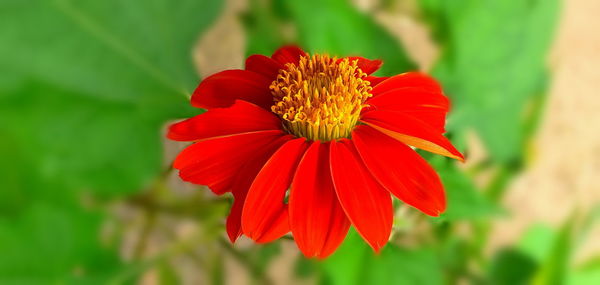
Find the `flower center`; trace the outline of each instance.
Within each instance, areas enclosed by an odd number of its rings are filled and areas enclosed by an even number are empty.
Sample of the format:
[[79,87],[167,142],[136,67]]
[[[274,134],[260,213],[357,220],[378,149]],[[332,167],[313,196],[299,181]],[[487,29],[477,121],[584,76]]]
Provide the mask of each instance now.
[[326,55],[302,56],[298,65],[287,64],[285,69],[280,70],[276,80],[269,86],[274,98],[274,104],[271,108],[272,112],[280,116],[287,131],[299,137],[304,137],[308,139],[326,141],[349,137],[352,130],[357,123],[362,108],[366,106],[365,102],[370,96],[371,87],[369,81],[365,79],[366,75],[357,65],[357,60],[351,61],[346,58],[342,59],[332,58]]

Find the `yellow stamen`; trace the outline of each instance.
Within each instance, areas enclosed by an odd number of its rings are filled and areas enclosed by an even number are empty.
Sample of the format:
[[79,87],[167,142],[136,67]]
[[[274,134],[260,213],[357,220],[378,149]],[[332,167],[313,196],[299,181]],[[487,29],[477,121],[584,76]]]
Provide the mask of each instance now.
[[349,137],[352,130],[357,123],[362,108],[366,106],[365,102],[370,96],[371,87],[370,82],[365,79],[366,75],[357,65],[357,60],[351,61],[346,58],[341,60],[324,55],[302,56],[298,64],[287,64],[285,69],[280,70],[276,80],[271,84],[270,89],[274,98],[274,104],[271,108],[272,112],[280,116],[284,123],[284,127],[291,133],[299,137],[304,137],[310,140],[317,140],[326,141]]

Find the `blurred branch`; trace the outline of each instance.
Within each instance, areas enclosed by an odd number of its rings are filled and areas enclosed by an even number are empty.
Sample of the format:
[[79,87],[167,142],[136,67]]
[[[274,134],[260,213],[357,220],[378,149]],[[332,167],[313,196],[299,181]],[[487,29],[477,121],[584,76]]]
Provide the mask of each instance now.
[[188,238],[184,240],[180,240],[175,242],[158,254],[145,260],[141,260],[133,264],[121,273],[116,275],[108,284],[120,284],[129,283],[129,281],[157,265],[166,260],[184,253],[192,251],[197,242],[201,237],[201,232],[196,232]]
[[145,222],[141,231],[133,252],[133,258],[136,260],[143,258],[145,252],[147,247],[148,241],[156,223],[156,211],[145,211]]
[[224,238],[220,236],[219,241],[220,245],[228,252],[239,262],[243,265],[249,270],[251,275],[255,281],[259,284],[274,284],[261,268],[254,263],[249,257],[242,252],[233,247],[231,243]]
[[523,167],[517,166],[501,166],[497,171],[494,177],[490,182],[484,191],[487,196],[494,202],[499,202],[503,199],[504,194],[508,188],[508,184],[516,174],[518,174]]

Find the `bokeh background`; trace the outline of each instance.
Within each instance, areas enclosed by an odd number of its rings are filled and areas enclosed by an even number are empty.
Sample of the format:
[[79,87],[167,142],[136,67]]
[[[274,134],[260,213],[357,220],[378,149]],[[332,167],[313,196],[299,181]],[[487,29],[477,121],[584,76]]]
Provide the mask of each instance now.
[[[0,284],[600,284],[599,178],[600,174],[600,69],[600,2],[596,0],[291,0],[127,0],[0,0]],[[295,43],[312,52],[380,58],[386,62],[377,75],[391,75],[414,69],[428,72],[441,81],[453,105],[448,121],[448,136],[468,156],[465,165],[422,153],[440,173],[448,193],[449,209],[441,218],[430,218],[398,203],[392,239],[380,255],[375,255],[353,231],[336,254],[324,261],[304,260],[290,237],[268,245],[256,245],[244,238],[232,246],[226,239],[223,225],[232,197],[216,197],[203,187],[182,183],[170,168],[171,161],[185,145],[164,140],[166,124],[202,112],[189,106],[189,95],[201,78],[223,69],[242,68],[245,57],[254,53],[269,54],[285,43]]]

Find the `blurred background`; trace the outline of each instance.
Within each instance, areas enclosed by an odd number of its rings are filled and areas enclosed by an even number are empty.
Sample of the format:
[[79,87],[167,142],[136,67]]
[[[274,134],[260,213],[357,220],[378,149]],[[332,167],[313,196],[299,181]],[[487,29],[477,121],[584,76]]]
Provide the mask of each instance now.
[[[600,175],[600,100],[597,95],[600,88],[600,2],[596,0],[304,0],[151,0],[0,0],[0,284],[600,284],[599,184],[595,181]],[[245,57],[253,53],[270,54],[279,46],[294,42],[310,52],[380,58],[386,63],[376,75],[391,75],[414,69],[429,72],[441,82],[453,105],[448,121],[448,137],[468,156],[465,164],[422,153],[441,175],[448,195],[448,211],[440,218],[431,218],[398,203],[391,241],[380,255],[375,255],[353,230],[338,251],[326,261],[304,260],[290,236],[268,245],[256,245],[244,237],[232,246],[225,236],[224,221],[232,200],[229,196],[217,197],[202,187],[181,182],[170,166],[175,155],[187,145],[165,140],[165,127],[171,122],[203,112],[188,105],[189,96],[201,78],[225,69],[242,68]]]

